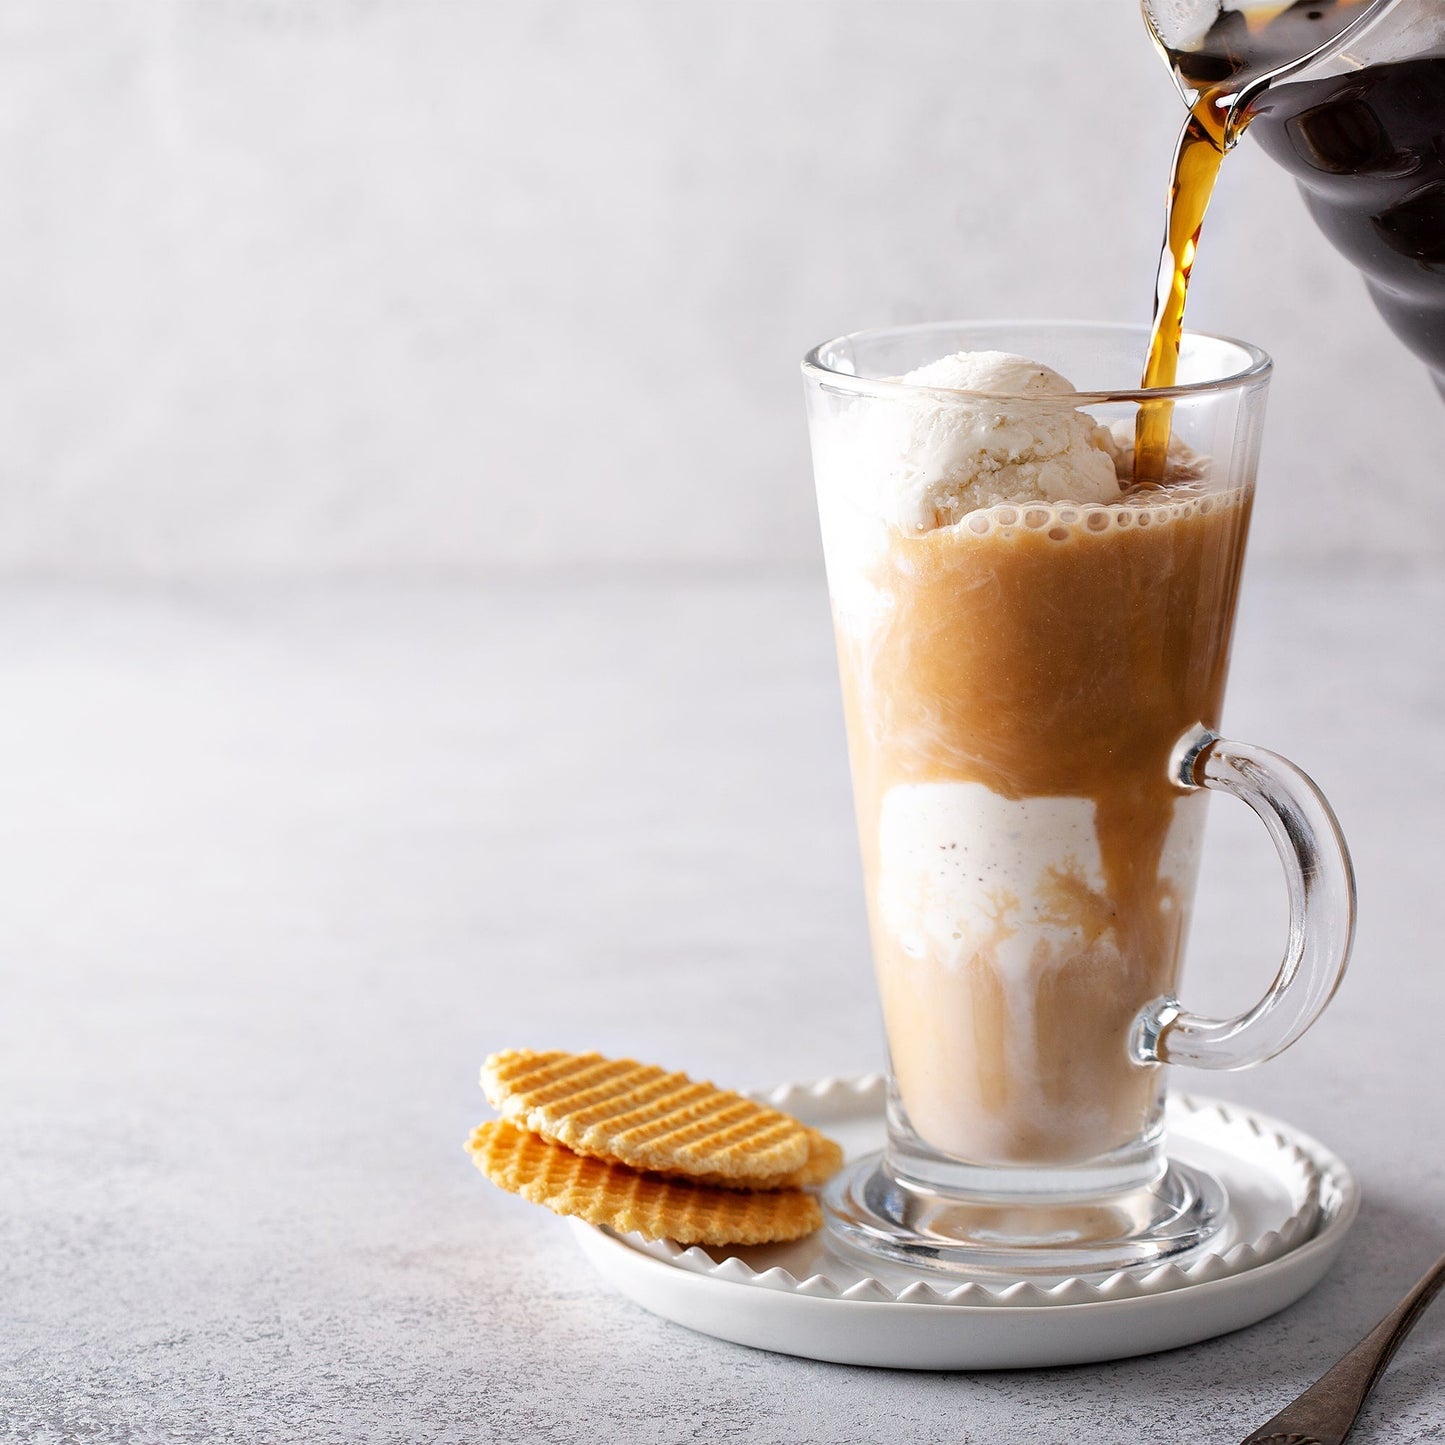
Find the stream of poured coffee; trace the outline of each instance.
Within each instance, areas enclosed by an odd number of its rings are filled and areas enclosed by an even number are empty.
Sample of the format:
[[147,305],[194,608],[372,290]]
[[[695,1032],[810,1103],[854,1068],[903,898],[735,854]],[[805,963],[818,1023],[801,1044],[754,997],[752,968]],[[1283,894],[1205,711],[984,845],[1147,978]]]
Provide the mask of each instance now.
[[[1176,380],[1188,286],[1202,226],[1226,147],[1225,123],[1216,110],[1216,97],[1207,93],[1195,104],[1180,136],[1173,164],[1149,349],[1141,384],[1144,388],[1169,387]],[[1155,487],[1164,481],[1173,406],[1163,401],[1141,406],[1137,416],[1134,485]]]
[[[1293,4],[1263,4],[1222,10],[1202,38],[1184,48],[1173,48],[1161,38],[1160,43],[1182,86],[1196,95],[1174,155],[1154,304],[1150,345],[1141,383],[1144,388],[1169,387],[1176,381],[1188,287],[1203,223],[1225,152],[1238,140],[1250,117],[1247,107],[1236,108],[1235,102],[1247,86],[1284,64],[1311,53],[1337,36],[1358,16],[1365,0],[1299,0]],[[1164,480],[1172,417],[1172,404],[1158,402],[1140,406],[1136,426],[1134,485],[1160,485]]]

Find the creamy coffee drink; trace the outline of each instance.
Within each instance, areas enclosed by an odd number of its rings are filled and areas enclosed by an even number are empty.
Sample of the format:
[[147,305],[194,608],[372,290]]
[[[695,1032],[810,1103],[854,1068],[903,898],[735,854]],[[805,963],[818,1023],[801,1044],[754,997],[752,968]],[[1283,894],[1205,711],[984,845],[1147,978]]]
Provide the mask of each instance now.
[[856,426],[819,439],[820,505],[837,636],[873,943],[896,1090],[912,1130],[937,1151],[975,1164],[1053,1166],[1100,1158],[1147,1133],[1160,1110],[1160,1071],[1132,1062],[1125,1046],[1132,1018],[1176,984],[1201,840],[1204,797],[1170,783],[1170,755],[1193,724],[1218,725],[1249,507],[1248,492],[1211,485],[1207,463],[1175,441],[1161,482],[1134,488],[1131,423],[1110,431],[1074,406],[1069,384],[1046,367],[1002,353],[961,353],[907,375],[896,399],[860,408]]

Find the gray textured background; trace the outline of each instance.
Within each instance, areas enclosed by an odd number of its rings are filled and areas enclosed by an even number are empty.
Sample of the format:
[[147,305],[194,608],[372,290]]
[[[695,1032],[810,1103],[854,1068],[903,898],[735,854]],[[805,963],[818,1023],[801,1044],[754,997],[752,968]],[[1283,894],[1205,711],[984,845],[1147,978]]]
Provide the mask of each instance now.
[[[839,331],[899,320],[1012,314],[1146,319],[1168,157],[1182,110],[1130,0],[796,0],[462,3],[458,0],[7,1],[0,20],[0,562],[13,572],[123,577],[372,573],[479,575],[501,568],[652,563],[816,563],[796,360],[805,347]],[[1445,546],[1445,407],[1378,322],[1352,272],[1314,233],[1293,188],[1248,141],[1228,164],[1197,271],[1194,324],[1249,336],[1279,358],[1255,547],[1264,556],[1438,558]]]

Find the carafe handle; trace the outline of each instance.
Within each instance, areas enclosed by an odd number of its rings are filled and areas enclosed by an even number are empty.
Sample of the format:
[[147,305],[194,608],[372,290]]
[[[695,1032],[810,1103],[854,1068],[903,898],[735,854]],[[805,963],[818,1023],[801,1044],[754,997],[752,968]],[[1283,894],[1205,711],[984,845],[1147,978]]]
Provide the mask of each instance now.
[[1349,959],[1355,929],[1356,895],[1352,861],[1332,808],[1311,779],[1286,759],[1253,745],[1224,740],[1202,726],[1184,736],[1171,763],[1173,782],[1189,791],[1202,787],[1221,790],[1245,801],[1263,821],[1274,842],[1284,868],[1289,902],[1289,934],[1285,956],[1272,986],[1253,1008],[1233,1019],[1212,1019],[1189,1013],[1172,995],[1156,999],[1137,1016],[1131,1039],[1133,1055],[1139,1063],[1166,1063],[1221,1070],[1238,1069],[1265,1061],[1294,1043],[1312,1024],[1336,991]]

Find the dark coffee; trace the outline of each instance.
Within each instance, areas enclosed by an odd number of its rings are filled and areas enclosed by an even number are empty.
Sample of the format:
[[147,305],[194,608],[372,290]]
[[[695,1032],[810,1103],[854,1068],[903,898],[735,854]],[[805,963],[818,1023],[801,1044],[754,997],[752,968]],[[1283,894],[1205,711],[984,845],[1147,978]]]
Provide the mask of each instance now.
[[[1174,380],[1189,278],[1203,220],[1223,155],[1248,125],[1271,156],[1298,179],[1310,211],[1326,235],[1362,272],[1376,305],[1397,335],[1430,367],[1438,388],[1445,396],[1445,46],[1412,59],[1376,64],[1324,80],[1275,82],[1241,111],[1234,102],[1255,82],[1278,66],[1331,43],[1367,10],[1361,0],[1298,0],[1262,21],[1225,9],[1204,37],[1187,50],[1169,50],[1169,61],[1197,96],[1176,151],[1144,386],[1168,386]],[[1162,477],[1169,432],[1169,405],[1159,403],[1139,409],[1137,479],[1145,485]]]
[[1313,218],[1331,241],[1364,275],[1371,297],[1393,330],[1431,369],[1438,389],[1445,395],[1445,52],[1402,61],[1369,66],[1353,74],[1316,81],[1285,83],[1268,89],[1248,114],[1251,128],[1270,156],[1297,178]]

